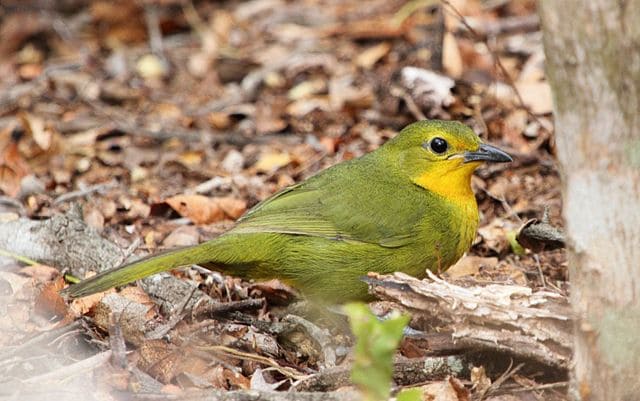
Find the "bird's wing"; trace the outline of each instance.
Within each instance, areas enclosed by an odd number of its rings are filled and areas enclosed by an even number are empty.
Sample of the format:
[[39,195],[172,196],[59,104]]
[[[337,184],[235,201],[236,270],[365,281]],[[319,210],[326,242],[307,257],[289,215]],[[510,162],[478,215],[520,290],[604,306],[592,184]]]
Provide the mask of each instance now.
[[406,190],[395,182],[387,182],[372,178],[370,174],[354,169],[340,174],[330,169],[300,184],[287,188],[259,204],[242,217],[233,231],[237,233],[246,232],[270,232],[314,236],[336,240],[355,241],[378,244],[387,247],[399,247],[411,242],[415,226],[424,212],[417,192],[413,192],[412,183],[406,183],[410,189]]
[[271,232],[310,235],[326,237],[336,237],[344,234],[321,212],[322,200],[318,191],[313,189],[305,188],[295,185],[278,193],[259,204],[238,220],[238,225],[234,228],[233,232]]

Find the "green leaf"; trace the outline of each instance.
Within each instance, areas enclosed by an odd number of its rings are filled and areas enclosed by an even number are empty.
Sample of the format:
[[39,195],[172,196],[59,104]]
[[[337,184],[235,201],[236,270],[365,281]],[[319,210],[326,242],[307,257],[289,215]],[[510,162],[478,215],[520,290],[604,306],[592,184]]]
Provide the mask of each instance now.
[[413,388],[409,389],[405,389],[398,393],[396,399],[398,401],[422,401],[423,399],[423,393],[421,389],[417,388]]
[[525,250],[522,246],[517,240],[517,233],[514,231],[509,231],[506,236],[507,239],[511,247],[513,253],[517,255],[523,255],[525,254]]
[[367,401],[385,401],[389,399],[393,369],[393,357],[402,338],[404,329],[410,320],[409,316],[402,316],[398,315],[385,320],[380,320],[369,310],[368,306],[362,303],[351,303],[344,306],[346,312],[350,318],[351,329],[356,338],[356,343],[354,349],[354,363],[350,378],[363,394],[363,399]]

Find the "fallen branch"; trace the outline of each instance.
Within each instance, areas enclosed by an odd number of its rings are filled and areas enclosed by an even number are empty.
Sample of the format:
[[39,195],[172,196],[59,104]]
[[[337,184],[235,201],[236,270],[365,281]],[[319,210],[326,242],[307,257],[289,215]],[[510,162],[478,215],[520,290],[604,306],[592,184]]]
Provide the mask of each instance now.
[[199,390],[195,391],[186,391],[178,394],[156,393],[134,394],[131,399],[160,401],[167,400],[204,401],[214,400],[221,401],[354,401],[361,400],[362,396],[358,392],[351,390],[325,393],[321,392],[286,392],[247,390],[238,391],[212,390]]
[[371,273],[367,279],[371,292],[381,298],[394,301],[410,311],[415,316],[419,315],[435,325],[452,330],[452,339],[475,350],[505,353],[520,359],[539,363],[557,369],[567,369],[571,358],[572,342],[572,324],[567,298],[556,293],[545,291],[534,292],[528,287],[503,284],[484,284],[476,283],[472,286],[464,287],[449,283],[430,273],[428,278],[422,281],[401,273],[396,273],[390,277]]
[[74,276],[83,278],[88,271],[102,271],[122,263],[123,254],[119,247],[110,241],[102,238],[96,230],[86,224],[82,219],[82,214],[78,207],[73,207],[65,214],[57,214],[47,220],[33,220],[22,218],[0,224],[0,248],[17,255],[59,268],[67,268]]
[[[396,385],[413,385],[424,382],[442,380],[449,376],[458,377],[468,375],[468,364],[465,358],[461,356],[445,356],[441,357],[409,358],[399,357],[394,363],[394,373],[393,380]],[[347,365],[323,370],[315,374],[309,376],[295,383],[294,387],[296,391],[332,391],[342,387],[350,385],[351,366]]]
[[257,310],[263,307],[265,302],[264,299],[250,299],[233,302],[222,303],[214,299],[196,287],[194,283],[180,279],[168,273],[160,273],[140,280],[140,285],[147,294],[151,296],[160,307],[160,309],[165,316],[172,317],[177,314],[188,316],[193,320],[198,320],[204,317],[227,315],[237,311]]
[[61,336],[77,329],[81,327],[81,321],[77,320],[67,325],[43,332],[17,346],[9,348],[5,348],[0,351],[0,363],[2,363],[6,360],[17,355],[28,356],[35,350],[36,355],[37,354],[40,346],[47,345]]
[[44,382],[49,381],[58,381],[67,380],[76,375],[82,375],[99,367],[106,363],[110,360],[112,353],[111,349],[103,352],[73,364],[64,366],[57,370],[53,371],[27,379],[22,382],[23,384],[40,385]]
[[117,187],[117,183],[114,181],[110,181],[110,182],[93,185],[78,190],[65,193],[59,196],[53,200],[52,204],[55,205],[70,201],[90,195],[96,192],[100,193],[113,188]]

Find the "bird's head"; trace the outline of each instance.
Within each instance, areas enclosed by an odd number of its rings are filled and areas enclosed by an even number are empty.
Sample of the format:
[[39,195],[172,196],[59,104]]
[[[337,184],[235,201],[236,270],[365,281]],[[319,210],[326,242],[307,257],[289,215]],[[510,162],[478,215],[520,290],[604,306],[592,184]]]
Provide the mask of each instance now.
[[484,162],[509,162],[513,159],[506,153],[496,147],[486,144],[468,127],[461,123],[453,121],[425,120],[408,125],[398,135],[383,146],[386,158],[398,166],[403,174],[407,174],[414,183],[435,193],[450,198],[472,195],[470,184],[470,180],[474,170]]

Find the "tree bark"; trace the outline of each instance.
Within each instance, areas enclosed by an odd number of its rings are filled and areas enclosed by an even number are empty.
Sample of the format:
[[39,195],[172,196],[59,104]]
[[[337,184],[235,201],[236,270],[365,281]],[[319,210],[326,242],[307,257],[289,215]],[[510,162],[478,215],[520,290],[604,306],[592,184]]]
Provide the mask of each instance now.
[[540,13],[543,27],[548,77],[553,90],[557,140],[557,151],[563,174],[564,215],[568,238],[572,292],[571,299],[575,318],[575,363],[571,396],[579,400],[637,400],[640,393],[640,109],[640,2],[636,0],[541,0]]

